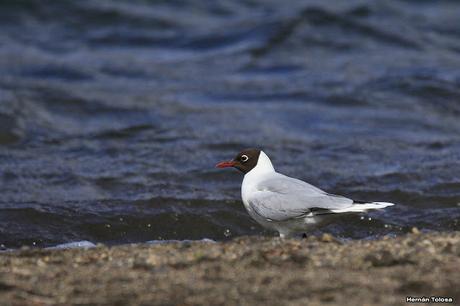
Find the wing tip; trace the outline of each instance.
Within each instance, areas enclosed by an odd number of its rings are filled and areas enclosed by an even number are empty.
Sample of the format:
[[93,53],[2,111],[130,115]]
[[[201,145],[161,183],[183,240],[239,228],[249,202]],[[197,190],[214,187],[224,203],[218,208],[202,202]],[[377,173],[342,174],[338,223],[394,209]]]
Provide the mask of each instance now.
[[336,213],[355,212],[364,212],[368,210],[382,209],[386,207],[392,206],[396,205],[394,203],[386,202],[354,202],[354,205],[351,206],[343,209],[330,210]]
[[396,204],[389,202],[373,202],[370,204],[377,204],[383,208],[386,207],[393,206]]

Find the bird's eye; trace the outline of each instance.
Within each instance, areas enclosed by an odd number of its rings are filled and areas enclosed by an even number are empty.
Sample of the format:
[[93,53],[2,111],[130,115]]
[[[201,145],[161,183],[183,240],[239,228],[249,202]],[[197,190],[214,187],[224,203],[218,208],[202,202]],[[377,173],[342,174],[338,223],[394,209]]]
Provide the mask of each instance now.
[[241,159],[242,162],[245,162],[249,159],[247,155],[242,155],[240,159]]

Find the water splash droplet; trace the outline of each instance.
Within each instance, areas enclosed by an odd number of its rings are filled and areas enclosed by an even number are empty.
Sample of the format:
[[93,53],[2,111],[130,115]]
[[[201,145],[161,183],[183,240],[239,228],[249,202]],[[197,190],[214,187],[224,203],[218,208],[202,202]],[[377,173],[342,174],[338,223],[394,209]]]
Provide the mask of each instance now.
[[230,230],[228,229],[227,228],[224,232],[224,236],[226,237],[230,237],[232,234]]

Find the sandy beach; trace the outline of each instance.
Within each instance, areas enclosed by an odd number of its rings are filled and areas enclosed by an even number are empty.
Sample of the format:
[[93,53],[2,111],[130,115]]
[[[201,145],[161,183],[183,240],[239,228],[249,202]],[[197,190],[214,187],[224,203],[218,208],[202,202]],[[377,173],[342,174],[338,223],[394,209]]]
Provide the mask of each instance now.
[[379,240],[365,241],[341,241],[329,235],[298,240],[283,240],[267,237],[241,237],[228,242],[191,242],[150,245],[143,244],[108,247],[102,245],[89,249],[27,249],[0,254],[0,298],[3,305],[322,305],[404,305],[407,297],[428,297],[435,296],[452,298],[454,302],[460,300],[460,233],[415,233],[393,238],[385,237]]

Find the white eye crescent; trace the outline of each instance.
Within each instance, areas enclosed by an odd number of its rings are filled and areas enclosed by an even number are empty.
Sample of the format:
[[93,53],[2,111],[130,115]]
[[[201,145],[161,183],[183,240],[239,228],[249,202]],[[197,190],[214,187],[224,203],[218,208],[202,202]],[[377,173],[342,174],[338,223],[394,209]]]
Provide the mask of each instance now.
[[241,161],[244,162],[245,162],[249,159],[247,155],[242,155],[241,157]]

